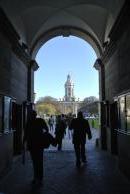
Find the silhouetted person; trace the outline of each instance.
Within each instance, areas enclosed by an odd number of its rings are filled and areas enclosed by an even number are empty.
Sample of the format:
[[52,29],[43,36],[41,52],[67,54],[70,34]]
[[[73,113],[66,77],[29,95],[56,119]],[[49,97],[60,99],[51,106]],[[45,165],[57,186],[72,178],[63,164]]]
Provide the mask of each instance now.
[[54,123],[54,119],[52,115],[51,115],[48,121],[50,132],[52,130],[53,132]]
[[60,116],[62,115],[58,115],[56,122],[55,132],[57,144],[58,144],[58,150],[60,151],[62,148],[62,141],[66,132],[66,126],[67,128],[66,123],[64,117],[64,115]]
[[73,118],[73,115],[71,114],[70,113],[67,117],[66,121],[68,130],[68,136],[70,140],[72,137],[72,132],[70,128],[70,125]]
[[91,126],[92,124],[92,128],[94,128],[94,119],[92,119]]
[[41,141],[40,142],[44,129],[47,133],[48,132],[48,128],[45,121],[41,118],[36,118],[37,114],[36,115],[36,111],[32,111],[30,115],[30,117],[27,122],[24,135],[24,140],[23,138],[24,143],[27,142],[27,146],[29,151],[30,151],[31,158],[33,163],[34,174],[34,178],[32,182],[34,184],[38,185],[38,186],[42,185],[43,175],[43,148],[40,143]]
[[85,163],[86,161],[85,149],[86,139],[86,134],[88,134],[88,138],[91,139],[92,137],[89,124],[87,120],[83,118],[83,116],[82,112],[79,112],[77,116],[77,118],[75,118],[71,121],[70,128],[72,131],[73,129],[73,141],[76,157],[76,166],[79,167],[80,167],[81,163],[81,161]]

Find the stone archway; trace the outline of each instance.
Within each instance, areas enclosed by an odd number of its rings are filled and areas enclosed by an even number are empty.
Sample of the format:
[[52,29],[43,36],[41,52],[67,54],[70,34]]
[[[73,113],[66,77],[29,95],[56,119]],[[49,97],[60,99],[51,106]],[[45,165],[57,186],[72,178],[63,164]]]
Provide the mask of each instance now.
[[43,45],[49,40],[53,38],[58,36],[69,37],[70,35],[78,37],[85,40],[87,42],[91,45],[99,59],[102,54],[103,48],[93,35],[86,31],[82,29],[76,27],[70,26],[58,26],[60,27],[53,28],[44,33],[39,37],[38,37],[34,43],[31,48],[31,52],[32,58],[36,59],[35,58],[35,57],[38,51],[42,45]]
[[[95,51],[99,59],[96,61],[95,66],[99,71],[100,77],[99,75],[102,91],[101,92],[102,114],[104,110],[108,114],[110,119],[107,123],[105,119],[101,126],[106,128],[107,133],[106,134],[108,138],[106,143],[111,152],[111,142],[113,135],[113,127],[111,111],[113,109],[112,105],[115,98],[120,102],[120,95],[128,96],[125,94],[130,91],[130,79],[129,77],[130,67],[129,63],[130,59],[129,46],[130,48],[130,42],[129,13],[130,5],[128,0],[112,0],[108,1],[96,0],[78,0],[74,1],[72,0],[64,1],[58,0],[57,3],[54,1],[40,0],[34,1],[36,0],[21,1],[13,0],[10,5],[9,0],[0,0],[0,22],[1,26],[0,31],[0,47],[1,51],[0,58],[0,75],[1,79],[0,86],[0,93],[6,96],[10,96],[15,99],[17,103],[22,105],[27,100],[31,100],[31,93],[33,82],[33,74],[37,65],[34,60],[37,52],[41,45],[51,38],[60,35],[67,36],[71,34],[82,38],[91,44]],[[126,173],[130,175],[129,170],[130,155],[127,151],[130,146],[129,129],[121,129],[117,128],[119,147],[119,155],[120,165]],[[5,146],[3,150],[0,150],[0,156],[4,156],[3,152],[8,154],[3,160],[7,160],[9,156],[9,148],[10,146],[3,144]],[[125,122],[127,122],[129,115],[126,115],[124,110]],[[4,136],[4,131],[2,128],[2,136]],[[8,138],[6,138],[5,142],[9,142]],[[8,137],[12,134],[9,133],[7,137]],[[1,106],[1,112],[3,114]]]

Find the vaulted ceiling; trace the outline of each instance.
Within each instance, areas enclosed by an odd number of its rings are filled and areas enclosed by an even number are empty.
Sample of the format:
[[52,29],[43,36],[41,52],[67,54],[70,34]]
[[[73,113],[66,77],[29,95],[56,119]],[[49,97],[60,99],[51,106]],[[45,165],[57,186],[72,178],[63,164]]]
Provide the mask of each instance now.
[[92,45],[95,50],[97,49],[97,54],[102,47],[103,42],[107,40],[110,31],[122,7],[125,0],[1,0],[0,5],[4,10],[6,14],[19,34],[21,38],[21,40],[27,44],[31,51],[35,53],[43,43],[49,39],[54,36],[60,35],[67,36],[71,35],[76,35],[87,40]]

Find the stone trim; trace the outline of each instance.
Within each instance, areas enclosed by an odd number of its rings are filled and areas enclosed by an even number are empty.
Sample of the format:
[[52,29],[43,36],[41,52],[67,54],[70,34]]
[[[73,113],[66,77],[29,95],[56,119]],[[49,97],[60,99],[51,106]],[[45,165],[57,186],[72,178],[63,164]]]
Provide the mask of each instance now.
[[117,18],[117,19],[110,32],[108,38],[110,41],[107,43],[106,44],[104,50],[104,54],[103,52],[102,59],[103,63],[106,63],[109,59],[115,50],[116,50],[118,41],[121,37],[124,32],[125,32],[125,27],[126,29],[129,24],[130,12],[130,4],[129,0],[126,0]]

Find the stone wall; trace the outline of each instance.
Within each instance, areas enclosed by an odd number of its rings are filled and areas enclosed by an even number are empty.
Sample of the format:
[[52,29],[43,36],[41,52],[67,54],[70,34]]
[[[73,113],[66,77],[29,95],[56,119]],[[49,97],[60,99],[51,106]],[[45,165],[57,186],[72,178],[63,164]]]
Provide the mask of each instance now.
[[[110,34],[110,42],[105,50],[103,58],[103,62],[105,67],[105,97],[107,101],[111,104],[114,102],[114,98],[129,91],[130,91],[130,33],[129,16],[130,16],[129,12],[130,6],[127,0],[125,4],[111,33]],[[118,155],[120,167],[130,178],[130,156],[129,152],[130,144],[130,136],[127,134],[123,134],[119,132],[118,133]],[[107,127],[107,140],[108,138],[107,145],[108,143],[107,148],[111,151],[112,129],[109,127]],[[109,114],[113,114],[110,111]]]
[[[10,96],[11,98],[16,100],[16,104],[18,104],[22,106],[23,102],[27,100],[27,98],[28,92],[27,94],[28,86],[28,70],[29,58],[23,49],[19,42],[19,38],[20,38],[15,30],[1,9],[0,10],[0,27],[1,25],[0,32],[0,93],[1,95]],[[2,177],[8,170],[11,166],[14,150],[14,136],[13,132],[11,128],[5,133],[3,125],[1,130],[0,128],[0,177]],[[4,107],[0,106],[0,113],[3,108]],[[19,130],[21,134],[22,127],[21,126],[21,130],[19,126]],[[16,114],[17,116],[17,111]]]
[[113,97],[117,96],[120,94],[125,92],[126,91],[130,90],[130,50],[130,27],[129,25],[124,28],[124,31],[121,38],[120,39],[116,44],[116,46],[115,50],[109,60],[105,65],[105,80],[106,86],[105,90],[106,94],[106,99],[109,99],[111,102],[113,99]]
[[0,80],[1,78],[0,85],[0,93],[10,96],[16,99],[17,103],[21,103],[26,100],[27,100],[27,67],[13,52],[10,45],[2,34],[0,34]]

